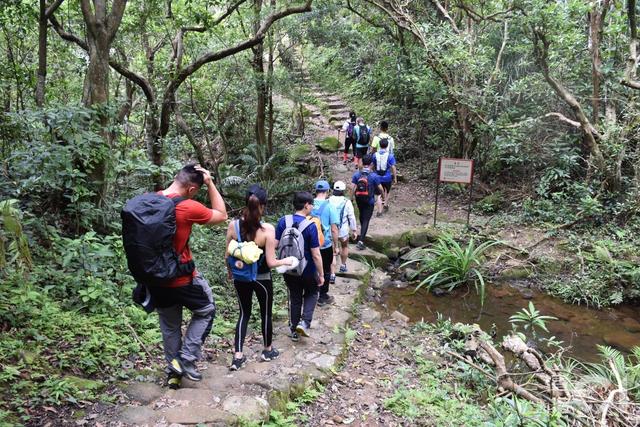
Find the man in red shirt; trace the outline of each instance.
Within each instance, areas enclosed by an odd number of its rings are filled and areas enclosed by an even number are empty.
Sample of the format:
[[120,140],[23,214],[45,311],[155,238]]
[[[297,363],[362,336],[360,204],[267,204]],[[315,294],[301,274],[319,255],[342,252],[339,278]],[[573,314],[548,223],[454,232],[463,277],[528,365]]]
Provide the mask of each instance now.
[[[194,381],[202,380],[202,375],[197,371],[196,362],[200,357],[202,345],[211,329],[215,312],[215,305],[211,289],[208,282],[195,268],[192,274],[175,278],[169,285],[162,287],[149,287],[153,302],[159,315],[160,327],[163,337],[163,347],[169,370],[179,377],[184,375]],[[227,213],[223,199],[213,183],[209,171],[197,165],[188,164],[179,171],[171,185],[160,193],[168,197],[182,197],[186,199],[176,204],[176,231],[173,244],[183,263],[193,259],[188,243],[193,224],[215,224],[227,220]],[[196,196],[203,184],[207,186],[211,209],[192,199]],[[181,331],[183,306],[193,312],[183,340]]]

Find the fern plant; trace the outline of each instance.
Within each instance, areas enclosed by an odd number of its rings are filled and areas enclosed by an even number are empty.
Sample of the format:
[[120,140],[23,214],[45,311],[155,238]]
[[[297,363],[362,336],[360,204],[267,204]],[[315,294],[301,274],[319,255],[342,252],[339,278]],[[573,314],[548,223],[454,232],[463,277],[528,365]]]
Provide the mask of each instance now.
[[416,276],[428,272],[428,276],[417,285],[416,291],[426,285],[429,290],[436,288],[442,288],[449,292],[461,285],[473,283],[483,306],[485,297],[485,282],[481,269],[483,258],[483,253],[488,249],[498,243],[497,241],[486,241],[477,246],[473,238],[469,242],[466,247],[462,247],[451,235],[443,235],[433,247],[416,250],[409,255],[411,259],[403,264],[402,267],[413,264],[418,264],[419,266]]
[[23,232],[21,221],[22,214],[19,209],[15,207],[19,201],[12,199],[10,200],[0,201],[0,222],[2,226],[0,229],[0,270],[5,269],[8,264],[16,264],[27,269],[31,269],[32,263],[31,254],[26,236]]

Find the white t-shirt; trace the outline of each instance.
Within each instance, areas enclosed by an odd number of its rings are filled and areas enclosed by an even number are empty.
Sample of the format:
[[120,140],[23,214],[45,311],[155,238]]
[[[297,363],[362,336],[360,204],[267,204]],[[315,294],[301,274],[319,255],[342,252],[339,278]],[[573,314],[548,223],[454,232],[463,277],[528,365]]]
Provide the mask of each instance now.
[[341,239],[348,238],[350,229],[356,231],[357,227],[354,209],[352,202],[344,196],[330,196],[329,201],[336,209],[339,216],[342,212],[343,205],[344,207],[344,213],[342,214],[341,223],[339,227],[339,238]]

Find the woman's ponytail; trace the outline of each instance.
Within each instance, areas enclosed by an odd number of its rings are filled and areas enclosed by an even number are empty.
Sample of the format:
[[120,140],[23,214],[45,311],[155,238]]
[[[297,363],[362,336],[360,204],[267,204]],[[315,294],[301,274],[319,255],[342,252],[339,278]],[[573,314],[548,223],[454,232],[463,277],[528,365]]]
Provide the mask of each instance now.
[[247,199],[246,205],[243,211],[243,220],[241,223],[241,232],[247,241],[251,241],[255,239],[257,231],[262,228],[261,223],[262,212],[261,211],[261,203],[259,199],[255,194],[251,194]]

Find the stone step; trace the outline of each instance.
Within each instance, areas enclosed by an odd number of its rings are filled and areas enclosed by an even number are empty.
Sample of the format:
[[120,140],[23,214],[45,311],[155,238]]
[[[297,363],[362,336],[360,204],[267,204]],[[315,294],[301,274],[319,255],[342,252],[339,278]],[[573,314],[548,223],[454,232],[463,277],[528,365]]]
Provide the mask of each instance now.
[[343,111],[348,107],[343,103],[329,103],[328,105],[328,109],[331,110],[338,110]]
[[357,260],[364,263],[371,264],[378,268],[383,267],[389,264],[390,260],[388,256],[382,253],[376,251],[370,248],[366,248],[363,250],[357,250],[354,245],[349,252],[349,258]]

